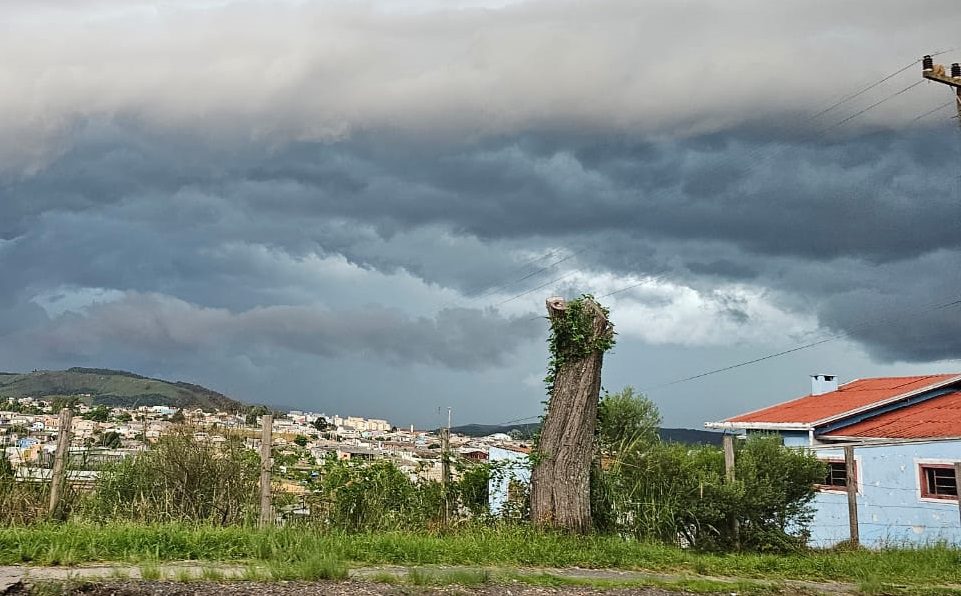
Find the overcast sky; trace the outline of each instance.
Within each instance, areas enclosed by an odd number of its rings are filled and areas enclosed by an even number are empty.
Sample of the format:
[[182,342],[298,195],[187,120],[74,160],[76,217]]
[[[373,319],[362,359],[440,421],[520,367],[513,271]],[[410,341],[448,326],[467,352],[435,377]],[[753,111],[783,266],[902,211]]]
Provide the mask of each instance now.
[[[667,425],[692,427],[808,392],[810,373],[827,372],[842,378],[961,371],[961,305],[943,306],[961,298],[961,138],[949,88],[921,81],[919,64],[825,112],[827,108],[929,53],[945,64],[961,60],[961,14],[955,0],[782,0],[401,1],[307,2],[7,0],[0,14],[0,316],[0,369],[15,371],[92,365],[199,383],[246,401],[345,414],[386,417],[396,424],[435,425],[453,408],[455,422],[499,423],[540,413],[546,362],[544,298],[592,293],[610,308],[619,343],[605,361],[603,385],[612,391],[633,384],[659,404]],[[810,348],[684,383],[675,380],[824,340]]]

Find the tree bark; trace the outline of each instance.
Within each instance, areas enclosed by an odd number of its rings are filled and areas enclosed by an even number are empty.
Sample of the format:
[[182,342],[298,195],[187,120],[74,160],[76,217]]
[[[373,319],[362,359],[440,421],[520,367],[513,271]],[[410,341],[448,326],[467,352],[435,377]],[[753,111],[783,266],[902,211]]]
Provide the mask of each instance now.
[[[595,434],[603,355],[603,349],[592,349],[586,356],[568,357],[561,351],[562,360],[555,373],[554,381],[539,439],[531,487],[531,514],[534,524],[560,528],[575,532],[588,532],[592,526],[590,499],[590,471],[595,449]],[[598,338],[609,337],[613,334],[613,328],[601,306],[589,298],[583,298],[583,306],[592,317],[586,339],[593,346]],[[558,325],[564,323],[567,304],[562,298],[549,298],[546,304],[555,338]]]

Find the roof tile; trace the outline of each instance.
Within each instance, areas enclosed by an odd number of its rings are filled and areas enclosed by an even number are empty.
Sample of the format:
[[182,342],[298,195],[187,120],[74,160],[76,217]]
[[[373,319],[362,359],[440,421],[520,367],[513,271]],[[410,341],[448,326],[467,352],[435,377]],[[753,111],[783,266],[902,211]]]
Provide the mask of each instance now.
[[811,423],[830,418],[943,382],[958,376],[954,374],[875,378],[858,380],[845,384],[835,391],[819,395],[810,395],[731,418],[725,422],[744,423]]
[[827,433],[825,436],[871,438],[918,438],[957,437],[961,436],[961,392],[957,391],[914,404],[901,409],[885,413],[846,427]]

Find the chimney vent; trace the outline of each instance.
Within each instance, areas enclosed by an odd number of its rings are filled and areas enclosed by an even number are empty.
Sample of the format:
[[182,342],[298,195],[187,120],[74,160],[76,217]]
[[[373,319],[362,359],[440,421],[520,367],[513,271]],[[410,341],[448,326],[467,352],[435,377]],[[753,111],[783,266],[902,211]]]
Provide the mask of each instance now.
[[811,395],[820,395],[838,390],[838,383],[836,375],[824,374],[817,374],[815,375],[811,375],[812,388]]

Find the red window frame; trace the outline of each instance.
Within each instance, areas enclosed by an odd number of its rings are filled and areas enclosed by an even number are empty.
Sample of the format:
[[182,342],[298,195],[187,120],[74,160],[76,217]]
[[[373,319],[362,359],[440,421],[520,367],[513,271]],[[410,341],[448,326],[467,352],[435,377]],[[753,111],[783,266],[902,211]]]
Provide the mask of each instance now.
[[[840,492],[847,492],[847,485],[837,485],[820,483],[815,486],[821,491]],[[828,458],[820,460],[827,464],[846,464],[845,458]],[[858,490],[858,478],[857,474],[858,470],[858,465],[856,460],[853,465],[853,479],[854,477],[855,490]]]
[[[958,501],[958,495],[938,494],[931,491],[928,482],[928,478],[927,469],[946,470],[951,470],[953,474],[955,469],[953,464],[919,463],[919,473],[921,494],[921,498]],[[957,493],[958,479],[955,477],[956,489]]]

